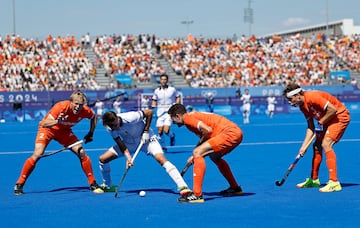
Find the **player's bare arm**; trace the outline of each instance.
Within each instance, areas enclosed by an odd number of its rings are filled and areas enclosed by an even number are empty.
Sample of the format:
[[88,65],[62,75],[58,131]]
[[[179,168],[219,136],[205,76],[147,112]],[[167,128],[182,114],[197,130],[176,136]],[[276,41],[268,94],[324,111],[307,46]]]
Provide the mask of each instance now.
[[327,123],[329,121],[335,116],[336,116],[337,110],[335,106],[333,104],[329,103],[327,106],[325,115],[318,121],[319,123],[319,124],[323,125]]
[[152,119],[153,114],[153,110],[149,109],[147,110],[143,110],[146,120],[145,119],[146,123],[145,121],[144,131],[149,131]]
[[43,120],[41,125],[45,128],[49,128],[64,121],[67,117],[68,116],[64,116],[63,113],[59,113],[61,114],[57,117],[59,118],[54,118],[50,113],[48,116],[45,120]]
[[131,154],[130,153],[127,147],[124,142],[119,138],[121,137],[118,137],[114,139],[115,141],[126,158],[126,168],[131,167],[133,165],[132,160]]

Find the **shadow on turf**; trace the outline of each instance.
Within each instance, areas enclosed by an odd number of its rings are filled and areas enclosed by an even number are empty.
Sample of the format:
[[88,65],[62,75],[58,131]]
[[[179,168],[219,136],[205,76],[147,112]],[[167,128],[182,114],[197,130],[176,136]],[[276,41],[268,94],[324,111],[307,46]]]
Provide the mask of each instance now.
[[89,187],[65,187],[63,188],[59,188],[50,190],[38,191],[33,191],[30,193],[38,193],[55,192],[67,191],[74,192],[86,192],[90,191]]
[[[56,192],[66,191],[75,192],[86,192],[90,191],[89,187],[62,187],[64,188],[60,188],[44,191],[33,191],[28,193],[37,193]],[[226,196],[222,195],[218,192],[204,192],[204,198],[207,200],[212,200],[217,198],[232,197],[238,197],[251,196],[257,194],[255,193],[244,192],[242,195],[232,195]],[[160,192],[178,195],[179,193],[175,191],[170,189],[165,189],[153,188],[151,189],[147,189],[129,190],[123,192],[130,193],[135,193],[137,194],[142,190],[149,192]],[[354,183],[341,183],[342,187],[344,188],[356,186],[360,185],[360,184]]]
[[244,192],[243,194],[239,195],[223,195],[218,192],[204,192],[203,195],[204,195],[204,199],[207,201],[212,200],[219,198],[237,197],[241,197],[252,196],[256,194],[257,193]]
[[[213,200],[219,198],[238,197],[243,197],[255,195],[257,193],[253,193],[245,192],[241,195],[230,195],[226,196],[222,195],[218,192],[205,192],[203,193],[205,201]],[[162,192],[172,194],[179,195],[179,193],[174,191],[170,189],[142,189],[138,190],[133,190],[123,191],[127,193],[137,194],[142,190],[143,190],[147,192]]]

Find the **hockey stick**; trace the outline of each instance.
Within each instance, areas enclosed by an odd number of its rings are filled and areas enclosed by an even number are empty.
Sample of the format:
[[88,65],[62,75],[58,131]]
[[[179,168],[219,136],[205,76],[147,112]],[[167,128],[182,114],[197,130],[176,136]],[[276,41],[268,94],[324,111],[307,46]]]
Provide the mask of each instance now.
[[72,144],[70,144],[70,145],[59,150],[55,151],[45,154],[44,154],[40,157],[42,158],[54,155],[55,154],[59,153],[68,149],[70,149],[75,146],[80,144],[83,143],[83,140],[80,140]]
[[180,174],[182,175],[180,176],[184,176],[184,175],[187,171],[193,164],[193,162],[190,162],[186,163],[186,164],[183,169],[182,169]]
[[[275,182],[276,186],[280,186],[283,185],[285,181],[289,175],[296,165],[300,159],[301,158],[300,154],[298,154],[295,159],[294,161],[289,167],[287,171],[281,181],[278,181],[278,180]],[[316,134],[314,134],[310,140],[305,146],[305,150],[306,150],[315,138],[316,136]]]
[[[100,99],[101,102],[102,100],[102,102],[114,99],[120,96],[122,96],[126,94],[126,92],[123,92],[117,95],[106,98]],[[97,101],[94,102],[88,105],[90,107],[94,107]]]
[[[120,180],[116,188],[114,197],[117,198],[118,194],[118,193],[123,182],[128,172],[132,166],[128,167],[127,167]],[[140,151],[140,150],[143,145],[144,144],[142,140],[141,139],[140,143],[137,148],[132,158],[132,162],[134,162],[136,157]]]

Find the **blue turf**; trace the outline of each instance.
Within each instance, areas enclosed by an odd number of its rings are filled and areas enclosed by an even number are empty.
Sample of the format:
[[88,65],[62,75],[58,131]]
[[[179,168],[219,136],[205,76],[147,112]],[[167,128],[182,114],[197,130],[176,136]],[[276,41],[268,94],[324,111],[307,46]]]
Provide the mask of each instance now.
[[[311,150],[301,159],[282,187],[275,186],[275,181],[281,179],[294,159],[298,150],[306,128],[305,121],[300,114],[274,116],[271,120],[264,116],[252,116],[250,124],[243,126],[241,117],[232,117],[244,131],[244,141],[238,148],[225,158],[231,166],[235,175],[245,192],[244,196],[230,197],[222,197],[217,192],[228,187],[226,181],[207,157],[207,169],[203,186],[205,203],[201,204],[181,204],[177,202],[178,194],[174,185],[163,169],[151,158],[139,153],[134,167],[129,171],[119,194],[119,198],[115,198],[113,193],[98,195],[92,194],[88,189],[87,182],[76,157],[69,152],[62,152],[39,162],[24,188],[26,194],[19,197],[13,195],[13,187],[25,160],[32,153],[37,124],[33,122],[0,124],[1,129],[0,136],[1,145],[0,156],[2,163],[0,170],[1,175],[0,182],[0,214],[2,227],[20,226],[31,227],[142,227],[148,226],[153,227],[288,227],[359,227],[360,202],[359,198],[360,180],[358,169],[360,157],[360,135],[358,131],[360,123],[360,116],[352,116],[352,121],[341,143],[335,146],[338,162],[338,175],[343,186],[343,191],[335,193],[319,193],[317,189],[296,189],[295,184],[307,178],[310,171]],[[192,133],[174,125],[173,129],[177,136],[177,147],[170,149],[166,155],[180,170],[184,165],[191,151],[190,145],[197,143],[197,139]],[[97,162],[98,156],[114,142],[99,123],[92,143],[84,146],[92,160],[94,171],[99,183],[100,177]],[[112,162],[112,174],[113,180],[116,185],[124,171],[125,160],[119,159]],[[74,129],[80,138],[87,134],[88,122],[84,122]],[[320,173],[320,180],[325,183],[328,177],[324,161]],[[54,142],[49,145],[48,151],[60,149],[62,147]],[[191,169],[185,175],[185,179],[192,187]],[[148,194],[144,197],[138,196],[139,190],[145,190]]]

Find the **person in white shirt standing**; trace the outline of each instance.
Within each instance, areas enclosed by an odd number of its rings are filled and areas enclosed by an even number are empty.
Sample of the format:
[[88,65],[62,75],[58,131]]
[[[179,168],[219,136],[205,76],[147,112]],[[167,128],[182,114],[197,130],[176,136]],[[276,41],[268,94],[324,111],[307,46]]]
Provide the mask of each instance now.
[[117,114],[121,113],[121,105],[122,103],[120,97],[117,97],[113,103],[113,107],[115,111],[116,115]]
[[244,93],[240,98],[240,99],[243,103],[243,123],[246,124],[250,123],[249,116],[250,118],[251,109],[251,105],[252,101],[251,96],[249,92],[249,89],[245,89]]
[[276,99],[273,94],[274,93],[270,92],[268,97],[267,98],[267,105],[268,103],[267,109],[269,117],[272,118],[274,114],[275,108],[275,104],[277,103]]
[[104,102],[103,102],[98,98],[94,106],[96,109],[96,113],[98,118],[101,118],[104,110],[105,105],[104,107]]
[[172,122],[171,118],[167,112],[172,105],[176,103],[181,104],[181,96],[179,92],[173,87],[168,85],[168,75],[162,74],[160,77],[160,87],[156,88],[152,97],[152,103],[151,108],[157,108],[156,115],[157,116],[156,125],[158,131],[158,135],[162,144],[164,144],[164,140],[162,139],[163,133],[164,133],[170,137],[170,144],[171,146],[175,145],[175,135],[170,129]]

